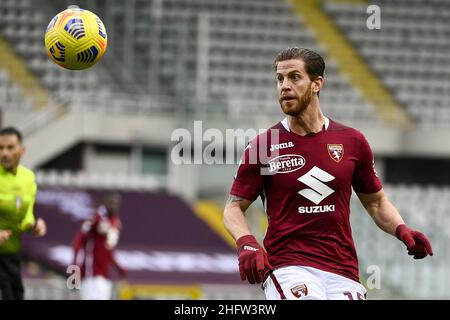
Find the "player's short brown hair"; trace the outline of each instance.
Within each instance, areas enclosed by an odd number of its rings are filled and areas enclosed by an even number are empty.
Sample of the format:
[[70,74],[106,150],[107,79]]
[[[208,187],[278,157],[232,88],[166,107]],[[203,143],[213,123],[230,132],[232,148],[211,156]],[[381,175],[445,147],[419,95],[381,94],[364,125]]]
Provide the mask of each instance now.
[[305,65],[305,70],[309,77],[312,82],[319,76],[323,77],[325,68],[325,63],[322,57],[317,53],[311,50],[306,48],[292,47],[288,47],[279,52],[276,57],[273,63],[273,66],[276,72],[277,68],[278,62],[288,60],[295,59],[299,59],[303,61]]

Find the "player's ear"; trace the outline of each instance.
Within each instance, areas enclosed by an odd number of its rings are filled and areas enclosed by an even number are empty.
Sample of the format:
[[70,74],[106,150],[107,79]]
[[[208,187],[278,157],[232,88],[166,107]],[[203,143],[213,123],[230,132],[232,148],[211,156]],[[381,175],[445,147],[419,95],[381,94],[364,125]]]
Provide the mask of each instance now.
[[317,94],[322,88],[324,82],[324,78],[321,76],[317,76],[315,80],[313,82],[312,86],[313,92]]
[[26,150],[26,149],[22,144],[20,153],[21,157],[25,154]]

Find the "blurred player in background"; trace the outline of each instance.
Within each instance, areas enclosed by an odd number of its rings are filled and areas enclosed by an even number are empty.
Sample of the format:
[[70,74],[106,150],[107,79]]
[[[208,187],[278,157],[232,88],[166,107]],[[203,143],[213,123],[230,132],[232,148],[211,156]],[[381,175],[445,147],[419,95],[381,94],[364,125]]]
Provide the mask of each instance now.
[[[73,245],[74,254],[72,263],[75,265],[81,265],[81,275],[83,279],[81,289],[82,300],[109,300],[112,296],[112,284],[110,271],[111,267],[115,267],[121,277],[126,277],[126,271],[117,263],[114,251],[118,243],[120,234],[122,228],[122,224],[118,215],[121,199],[119,193],[110,193],[105,196],[103,205],[98,208],[91,218],[83,222],[80,231],[76,234]],[[79,263],[79,252],[82,248],[84,252],[81,263]]]
[[22,232],[30,232],[39,237],[46,235],[46,222],[41,218],[35,219],[33,211],[37,189],[34,173],[29,169],[19,164],[25,150],[22,141],[22,135],[18,130],[12,127],[0,129],[0,299],[15,300],[24,300],[24,290],[21,275],[20,253]]
[[[320,110],[319,93],[323,86],[325,64],[321,56],[311,50],[299,48],[287,48],[279,53],[274,62],[280,106],[286,118],[250,142],[244,153],[232,186],[229,199],[224,211],[224,224],[238,244],[240,277],[252,283],[262,283],[267,299],[365,299],[366,290],[359,282],[358,262],[349,219],[352,187],[367,211],[379,228],[403,241],[410,255],[420,259],[433,254],[430,242],[424,234],[409,228],[385,194],[374,168],[374,159],[370,146],[361,132],[326,118]],[[264,249],[250,232],[245,217],[245,211],[258,196],[262,198],[268,218],[268,227],[264,241]],[[267,155],[267,160],[262,159],[260,154]]]

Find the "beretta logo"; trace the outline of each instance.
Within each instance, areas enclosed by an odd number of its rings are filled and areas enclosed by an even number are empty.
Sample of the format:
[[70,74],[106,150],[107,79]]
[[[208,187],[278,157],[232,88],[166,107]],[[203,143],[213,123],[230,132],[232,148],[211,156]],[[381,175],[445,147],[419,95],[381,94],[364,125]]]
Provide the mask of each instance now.
[[305,160],[303,156],[292,154],[288,154],[286,155],[282,155],[269,160],[268,165],[269,163],[269,173],[287,173],[295,171],[301,168],[305,165]]

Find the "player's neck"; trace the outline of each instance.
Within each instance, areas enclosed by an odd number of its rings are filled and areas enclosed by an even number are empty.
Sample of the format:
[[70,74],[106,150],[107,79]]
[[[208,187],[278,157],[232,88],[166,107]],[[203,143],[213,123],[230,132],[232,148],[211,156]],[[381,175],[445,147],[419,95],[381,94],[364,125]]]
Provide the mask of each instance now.
[[17,174],[18,164],[17,166],[9,167],[11,168],[6,168],[2,166],[0,167],[2,167],[4,171],[10,172],[11,174],[15,175]]
[[295,133],[299,135],[304,136],[311,133],[317,133],[323,130],[325,121],[325,118],[321,111],[318,103],[314,104],[312,103],[306,110],[299,115],[295,116],[288,116],[288,122],[290,130]]

